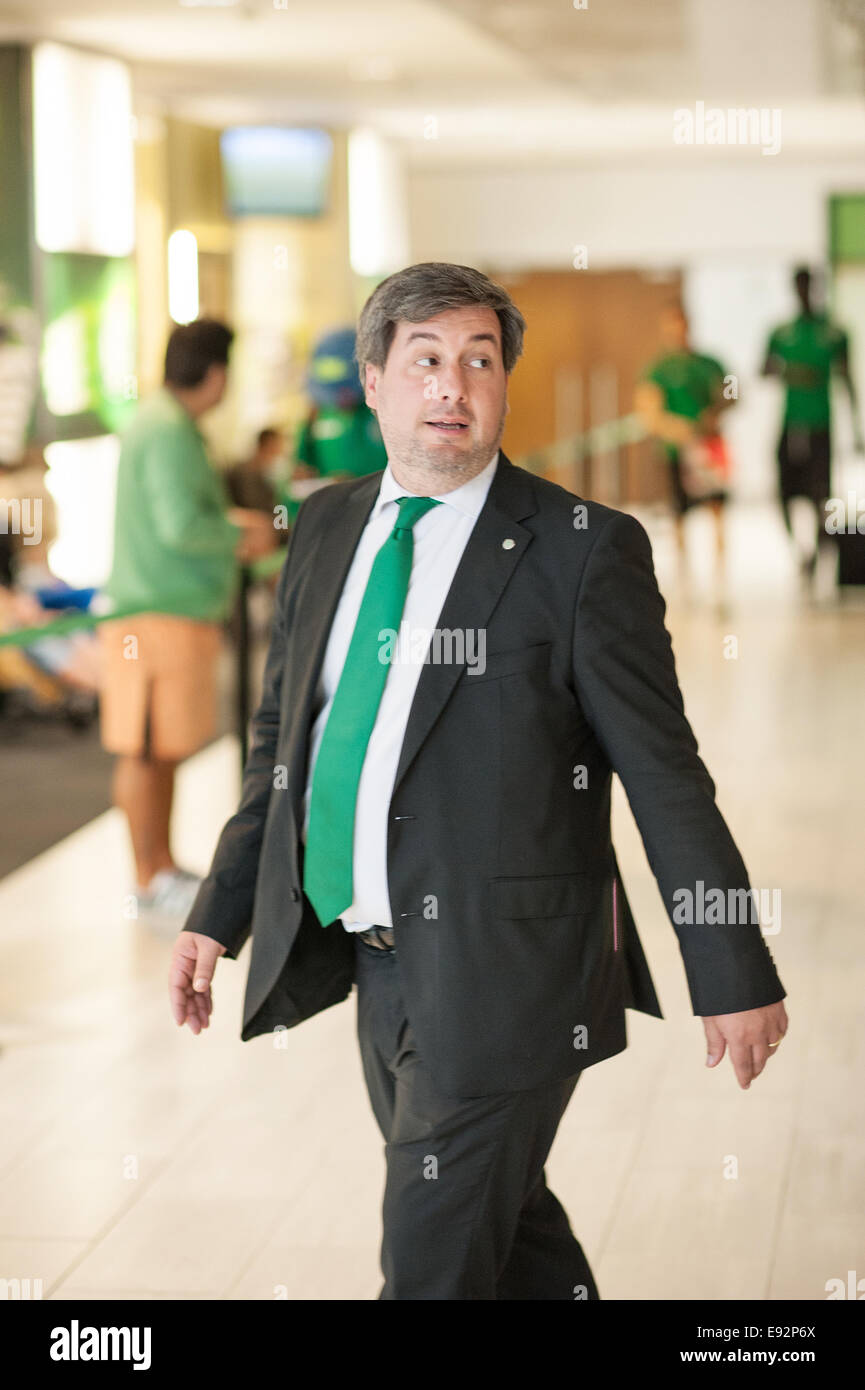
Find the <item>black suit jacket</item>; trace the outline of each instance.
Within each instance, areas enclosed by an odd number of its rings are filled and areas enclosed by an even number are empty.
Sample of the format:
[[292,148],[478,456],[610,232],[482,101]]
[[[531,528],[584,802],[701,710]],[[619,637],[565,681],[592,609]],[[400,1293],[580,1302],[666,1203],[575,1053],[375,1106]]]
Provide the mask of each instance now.
[[[676,889],[749,889],[746,867],[715,802],[715,790],[684,712],[647,533],[636,519],[533,476],[502,455],[440,615],[438,629],[486,631],[486,667],[480,674],[457,662],[423,665],[408,721],[388,815],[388,883],[406,1010],[422,1056],[442,1092],[464,1097],[523,1089],[569,1075],[625,1049],[625,1007],[662,1017],[610,841],[611,773],[623,783],[680,947],[695,1014],[705,1016],[769,1005],[785,995],[759,925],[675,925]],[[301,506],[278,587],[272,639],[237,812],[226,825],[185,929],[213,937],[234,957],[253,933],[241,1037],[290,1026],[349,996],[354,979],[354,942],[339,923],[322,928],[302,891],[301,819],[310,728],[321,699],[316,690],[331,623],[350,562],[379,489],[381,472],[316,492]]]

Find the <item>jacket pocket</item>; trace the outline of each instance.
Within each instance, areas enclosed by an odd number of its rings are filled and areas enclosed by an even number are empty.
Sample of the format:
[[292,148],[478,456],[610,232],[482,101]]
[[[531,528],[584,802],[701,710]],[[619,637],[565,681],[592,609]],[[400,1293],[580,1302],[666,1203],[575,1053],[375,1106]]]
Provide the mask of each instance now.
[[526,647],[499,652],[485,652],[483,668],[467,666],[460,679],[460,686],[470,688],[485,681],[498,679],[532,669],[548,667],[553,643],[547,642]]
[[586,871],[564,875],[498,878],[489,881],[494,916],[510,919],[557,917],[577,914],[589,908],[591,896],[591,880]]

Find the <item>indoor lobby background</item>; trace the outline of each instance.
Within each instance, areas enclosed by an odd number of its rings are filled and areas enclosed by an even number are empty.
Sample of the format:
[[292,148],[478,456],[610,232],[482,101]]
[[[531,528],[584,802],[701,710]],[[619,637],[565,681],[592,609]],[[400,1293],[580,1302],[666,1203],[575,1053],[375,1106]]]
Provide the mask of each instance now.
[[[38,559],[60,595],[38,620],[72,612],[76,649],[86,662],[109,569],[119,435],[160,381],[166,338],[174,325],[211,315],[235,328],[227,397],[202,425],[217,468],[249,457],[258,430],[274,426],[287,440],[276,483],[291,498],[297,436],[309,412],[308,366],[321,335],[350,325],[379,280],[413,261],[451,261],[478,267],[506,286],[528,321],[525,352],[512,377],[503,447],[512,460],[579,493],[636,514],[650,534],[688,716],[754,886],[780,896],[768,941],[786,989],[790,1030],[779,1055],[746,1093],[727,1064],[707,1073],[701,1024],[692,1016],[676,941],[621,787],[614,789],[614,832],[619,862],[666,1018],[629,1014],[629,1050],[586,1073],[560,1127],[548,1168],[607,1299],[806,1299],[865,1296],[862,891],[865,647],[865,579],[853,540],[865,530],[865,471],[842,383],[833,385],[832,493],[850,522],[806,586],[775,495],[782,387],[762,372],[770,332],[795,317],[794,271],[811,268],[832,318],[849,333],[851,378],[865,399],[865,4],[824,0],[573,0],[188,1],[32,0],[18,7],[0,3],[0,508],[22,528],[36,497],[51,534]],[[172,940],[123,915],[132,862],[98,733],[98,671],[91,690],[45,673],[0,607],[0,1278],[49,1298],[370,1299],[377,1291],[381,1142],[364,1094],[351,1000],[284,1036],[239,1043],[246,956],[217,970],[213,1027],[201,1040],[171,1023],[165,981]],[[673,302],[685,306],[693,345],[722,362],[736,393],[723,425],[732,464],[723,583],[716,581],[712,513],[698,506],[684,519],[685,561],[678,555],[668,469],[634,402],[640,375],[661,353],[661,317]],[[182,766],[173,826],[182,861],[202,874],[238,792],[244,717],[257,693],[270,618],[271,587],[251,581],[242,632],[228,624],[220,662],[221,736]],[[806,544],[813,524],[805,506],[792,509],[796,539]]]

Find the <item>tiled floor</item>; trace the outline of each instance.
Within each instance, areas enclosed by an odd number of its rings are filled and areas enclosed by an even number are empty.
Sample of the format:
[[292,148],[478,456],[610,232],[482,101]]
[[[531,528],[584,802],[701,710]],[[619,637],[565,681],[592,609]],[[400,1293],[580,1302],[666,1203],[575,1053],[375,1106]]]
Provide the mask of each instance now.
[[[771,510],[740,509],[731,525],[729,613],[723,618],[703,602],[710,535],[700,516],[690,528],[698,586],[690,603],[676,596],[668,529],[648,517],[689,717],[755,886],[782,889],[782,929],[769,941],[789,996],[790,1035],[749,1092],[739,1090],[728,1062],[706,1071],[701,1025],[691,1014],[677,947],[624,797],[617,787],[615,817],[619,861],[665,1011],[665,1022],[629,1014],[630,1049],[585,1073],[561,1125],[547,1172],[589,1254],[603,1297],[610,1299],[825,1298],[826,1280],[865,1274],[865,1121],[862,922],[865,606],[802,605],[783,536]],[[245,960],[220,964],[213,1027],[198,1038],[174,1028],[164,988],[170,945],[120,916],[130,866],[122,824],[109,812],[0,882],[0,1278],[40,1279],[45,1298],[375,1299],[383,1149],[365,1095],[355,1041],[353,999],[281,1037],[241,1044],[238,1035]],[[177,818],[180,857],[201,869],[237,794],[235,746],[227,739],[185,767]],[[736,659],[724,655],[731,634],[739,639]]]

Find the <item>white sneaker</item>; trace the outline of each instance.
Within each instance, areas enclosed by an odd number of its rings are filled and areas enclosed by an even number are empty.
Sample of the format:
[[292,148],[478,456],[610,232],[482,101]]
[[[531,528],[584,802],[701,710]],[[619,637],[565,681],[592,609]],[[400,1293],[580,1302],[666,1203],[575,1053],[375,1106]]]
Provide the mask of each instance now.
[[201,879],[185,870],[170,869],[159,871],[150,882],[146,890],[138,890],[134,893],[137,909],[137,918],[155,931],[176,934],[182,929],[197,895]]

